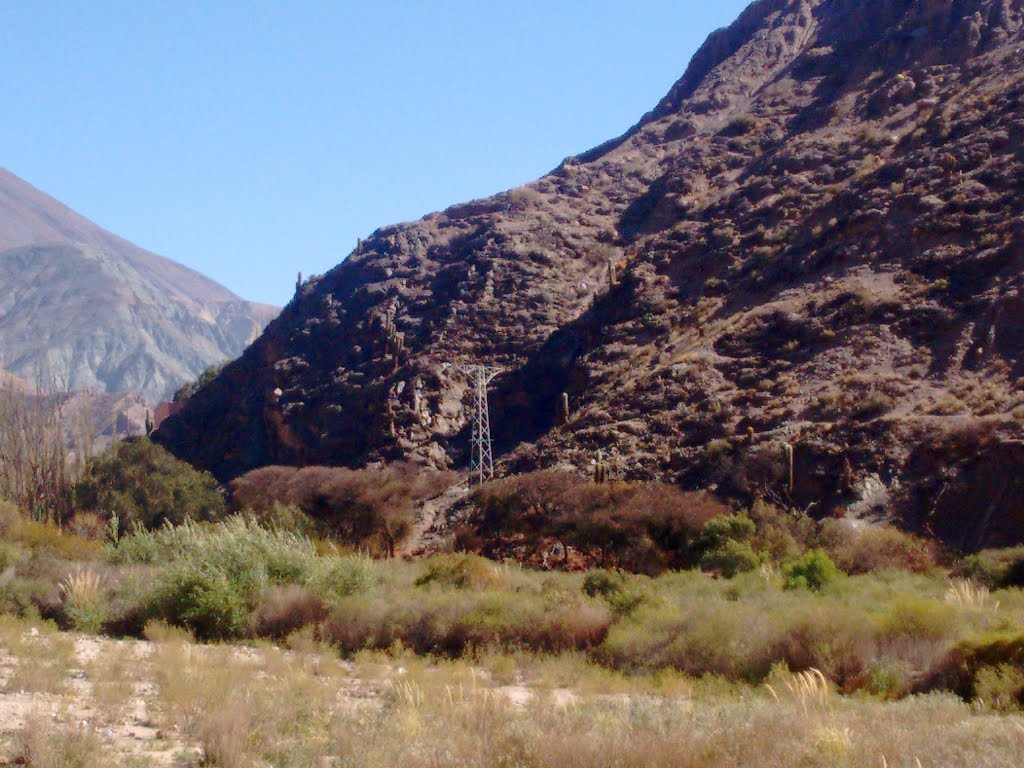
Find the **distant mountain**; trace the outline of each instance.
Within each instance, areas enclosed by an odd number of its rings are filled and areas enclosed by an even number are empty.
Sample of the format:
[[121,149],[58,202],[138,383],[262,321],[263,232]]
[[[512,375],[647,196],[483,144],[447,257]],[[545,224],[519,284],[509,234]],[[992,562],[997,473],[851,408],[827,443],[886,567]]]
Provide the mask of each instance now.
[[278,308],[244,301],[222,286],[195,271],[143,249],[103,229],[6,170],[0,168],[0,368],[30,381],[40,367],[67,381],[73,390],[89,386],[108,392],[137,392],[152,402],[168,397],[178,386],[195,377],[213,363],[236,357],[277,313]]
[[473,390],[455,363],[493,362],[505,367],[491,389],[491,426],[500,473],[569,464],[585,472],[600,447],[616,477],[669,479],[746,499],[762,494],[819,514],[893,515],[966,549],[1024,541],[1024,3],[1013,0],[758,0],[730,27],[712,34],[671,92],[626,135],[571,159],[534,184],[375,232],[341,265],[303,287],[261,338],[160,428],[157,438],[181,456],[226,478],[267,463],[360,465],[405,457],[438,467],[467,466],[471,432],[467,420]]

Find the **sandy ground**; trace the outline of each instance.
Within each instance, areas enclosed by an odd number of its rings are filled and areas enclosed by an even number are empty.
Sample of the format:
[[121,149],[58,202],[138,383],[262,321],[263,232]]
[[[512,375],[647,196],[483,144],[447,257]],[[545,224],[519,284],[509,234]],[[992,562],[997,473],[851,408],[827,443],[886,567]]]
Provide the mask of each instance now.
[[[151,663],[158,644],[141,640],[117,640],[100,637],[64,634],[43,636],[35,629],[28,629],[21,641],[29,647],[54,640],[74,646],[61,674],[62,680],[47,687],[60,692],[20,690],[16,672],[26,655],[7,652],[0,656],[0,765],[11,764],[16,754],[19,735],[31,720],[53,730],[75,726],[94,732],[126,766],[194,766],[201,760],[200,746],[184,737],[177,727],[163,725],[169,718],[159,716],[160,705]],[[336,677],[338,707],[355,709],[380,706],[382,694],[402,679],[407,671],[399,664],[383,666],[367,677],[358,677],[352,664],[331,660],[348,675]],[[102,660],[130,670],[123,683],[124,694],[111,703],[110,695],[101,705],[94,664]],[[487,685],[494,694],[506,697],[512,705],[525,707],[539,693],[524,684]],[[265,649],[232,645],[233,660],[244,665],[252,664],[254,675],[265,674]],[[545,700],[555,707],[571,706],[578,698],[575,692],[563,688],[544,691]],[[188,659],[224,650],[196,644],[184,645]],[[283,657],[293,660],[312,655],[282,650]]]

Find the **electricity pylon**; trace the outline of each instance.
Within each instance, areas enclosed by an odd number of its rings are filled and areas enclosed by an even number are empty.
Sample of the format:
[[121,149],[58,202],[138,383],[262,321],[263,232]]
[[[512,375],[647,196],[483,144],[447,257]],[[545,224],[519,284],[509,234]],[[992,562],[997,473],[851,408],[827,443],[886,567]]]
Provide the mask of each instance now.
[[487,397],[488,384],[504,370],[498,366],[459,364],[455,368],[473,377],[474,386],[474,408],[472,417],[471,460],[471,469],[476,472],[480,485],[494,478],[492,447],[489,422],[489,411]]

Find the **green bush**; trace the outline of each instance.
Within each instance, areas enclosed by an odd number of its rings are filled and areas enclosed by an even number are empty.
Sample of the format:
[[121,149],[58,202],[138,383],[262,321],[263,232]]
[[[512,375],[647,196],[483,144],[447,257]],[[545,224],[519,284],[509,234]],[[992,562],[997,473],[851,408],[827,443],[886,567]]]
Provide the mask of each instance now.
[[1003,632],[976,636],[959,642],[936,664],[918,687],[920,691],[940,689],[953,691],[968,701],[980,699],[993,709],[1014,710],[1024,708],[1024,632]]
[[714,517],[704,524],[694,542],[694,550],[699,553],[698,563],[702,569],[719,572],[730,578],[739,573],[749,571],[758,567],[764,558],[754,550],[751,542],[757,532],[756,524],[745,514],[732,514]]
[[705,570],[716,571],[730,579],[740,573],[755,570],[762,562],[762,557],[756,553],[748,542],[729,539],[715,548],[705,552],[700,561],[701,567]]
[[724,515],[708,520],[702,528],[694,543],[695,549],[701,552],[708,552],[723,547],[728,541],[747,541],[753,538],[756,533],[756,525],[748,516],[740,514]]
[[265,571],[254,564],[244,572],[236,567],[230,575],[220,568],[207,563],[181,562],[174,565],[161,575],[158,586],[150,601],[148,615],[187,629],[197,638],[207,640],[221,640],[239,637],[243,634],[251,600],[265,583]]
[[586,595],[603,599],[615,614],[629,616],[640,606],[651,599],[649,592],[640,585],[639,580],[644,577],[631,577],[621,571],[612,571],[602,569],[589,571],[584,578],[582,589]]
[[110,518],[116,516],[122,530],[129,530],[136,522],[148,528],[155,528],[166,522],[179,524],[187,520],[206,521],[222,519],[225,514],[225,504],[216,481],[207,473],[198,471],[149,440],[144,438],[119,443],[90,463],[83,478],[74,488],[75,508],[80,511],[92,511]]
[[784,582],[787,589],[808,589],[816,591],[820,591],[843,575],[825,551],[818,549],[807,551],[801,556],[789,561],[783,565]]
[[1005,712],[1016,712],[1024,710],[1024,668],[1018,665],[1004,663],[999,665],[983,667],[977,671],[974,681],[974,690],[977,699],[990,709]]
[[[190,523],[175,527],[169,525],[156,532],[141,529],[109,546],[109,560],[121,563],[163,564],[151,576],[151,589],[141,597],[141,607],[125,606],[122,620],[136,626],[155,618],[187,629],[200,639],[225,639],[239,637],[263,624],[279,628],[292,621],[286,614],[314,615],[309,607],[318,601],[329,607],[347,596],[367,591],[377,582],[371,561],[361,556],[319,555],[312,540],[300,534],[264,528],[251,518],[235,517],[213,526]],[[281,592],[275,588],[289,586],[302,587],[302,594]]]
[[1024,545],[1010,548],[984,550],[964,558],[960,571],[962,576],[991,588],[999,587],[1024,586]]

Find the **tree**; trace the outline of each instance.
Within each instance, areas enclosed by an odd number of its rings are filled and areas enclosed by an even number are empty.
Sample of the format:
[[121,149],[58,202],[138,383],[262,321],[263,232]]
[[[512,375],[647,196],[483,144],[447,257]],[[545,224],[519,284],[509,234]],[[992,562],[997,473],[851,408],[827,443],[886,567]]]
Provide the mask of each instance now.
[[39,371],[34,389],[19,386],[13,378],[7,378],[0,382],[0,497],[7,498],[32,515],[63,522],[70,513],[71,488],[73,483],[73,469],[68,462],[68,437],[65,431],[65,409],[68,399],[66,388],[58,386],[56,381]]
[[225,504],[218,485],[210,474],[196,470],[147,438],[135,438],[117,444],[88,464],[85,475],[73,489],[76,509],[94,511],[102,515],[116,516],[124,527],[137,522],[148,528],[156,527],[167,521],[178,524],[188,519],[199,521],[217,520],[225,515]]

